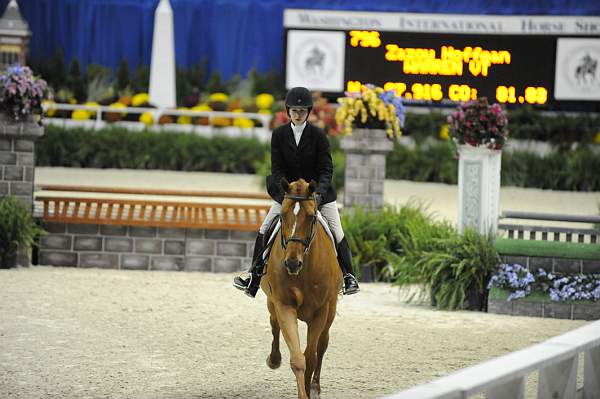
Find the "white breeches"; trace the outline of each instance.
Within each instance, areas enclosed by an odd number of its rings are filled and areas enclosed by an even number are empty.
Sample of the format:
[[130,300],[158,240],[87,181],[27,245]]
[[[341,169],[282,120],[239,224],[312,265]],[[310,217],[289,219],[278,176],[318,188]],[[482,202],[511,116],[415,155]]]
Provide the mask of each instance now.
[[[336,201],[334,201],[323,205],[320,211],[322,215],[327,221],[338,244],[341,242],[344,237],[344,233],[342,227],[339,213]],[[259,230],[260,234],[265,234],[270,224],[275,217],[281,213],[281,205],[275,201],[273,201],[272,205]]]

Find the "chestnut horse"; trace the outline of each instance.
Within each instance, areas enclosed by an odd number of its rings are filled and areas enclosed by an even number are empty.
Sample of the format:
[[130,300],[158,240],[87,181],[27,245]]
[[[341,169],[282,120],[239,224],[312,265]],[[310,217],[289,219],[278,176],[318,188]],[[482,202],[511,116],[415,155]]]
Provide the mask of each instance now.
[[[281,227],[275,239],[267,264],[267,272],[261,282],[261,288],[266,293],[273,338],[271,352],[267,359],[268,366],[273,369],[278,368],[281,363],[281,355],[279,347],[279,333],[282,332],[290,353],[290,364],[297,381],[298,398],[319,397],[320,391],[320,375],[323,358],[329,342],[329,331],[336,314],[337,299],[342,283],[342,276],[333,242],[316,217],[317,205],[314,193],[316,186],[314,180],[309,184],[302,179],[290,184],[283,178],[281,183],[285,193],[281,213]],[[297,318],[307,323],[307,344],[304,353],[301,352]]]

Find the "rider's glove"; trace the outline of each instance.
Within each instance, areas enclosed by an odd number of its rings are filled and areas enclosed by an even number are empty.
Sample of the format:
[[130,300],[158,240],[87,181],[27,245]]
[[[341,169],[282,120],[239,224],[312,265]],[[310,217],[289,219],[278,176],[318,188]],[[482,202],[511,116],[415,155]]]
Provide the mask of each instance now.
[[316,193],[315,197],[316,199],[317,205],[317,209],[319,209],[320,210],[323,204],[322,203],[322,197],[320,193]]

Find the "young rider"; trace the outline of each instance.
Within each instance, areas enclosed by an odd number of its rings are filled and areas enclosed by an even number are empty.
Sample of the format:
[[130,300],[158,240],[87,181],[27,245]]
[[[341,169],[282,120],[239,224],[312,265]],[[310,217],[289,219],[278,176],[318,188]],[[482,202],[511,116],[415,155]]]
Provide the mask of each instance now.
[[247,295],[254,297],[259,287],[260,280],[264,267],[262,256],[263,238],[272,220],[280,214],[284,193],[280,185],[281,178],[285,177],[287,181],[291,182],[302,178],[306,181],[316,180],[317,184],[316,195],[319,210],[330,226],[337,243],[338,260],[343,273],[345,295],[355,294],[360,290],[353,271],[351,252],[342,228],[336,201],[337,194],[332,181],[333,165],[329,142],[323,130],[306,121],[313,107],[312,95],[308,89],[303,87],[294,87],[286,95],[285,106],[291,122],[273,129],[271,141],[271,175],[267,177],[267,191],[274,201],[258,233],[254,247],[252,265],[249,271],[250,276],[244,279],[240,276],[234,277],[234,287],[244,290]]

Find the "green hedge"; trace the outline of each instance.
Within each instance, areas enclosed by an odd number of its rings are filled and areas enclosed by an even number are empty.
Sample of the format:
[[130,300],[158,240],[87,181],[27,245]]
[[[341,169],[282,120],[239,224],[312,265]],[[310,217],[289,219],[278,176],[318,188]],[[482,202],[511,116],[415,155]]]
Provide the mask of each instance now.
[[505,255],[530,256],[570,258],[575,259],[583,259],[596,260],[600,259],[600,245],[593,244],[566,242],[543,241],[527,240],[505,239],[495,239],[495,247],[499,253]]
[[41,166],[49,166],[109,168],[148,169],[221,172],[232,173],[255,173],[269,146],[254,138],[230,138],[222,136],[208,138],[192,134],[181,133],[135,132],[122,128],[111,128],[95,131],[81,128],[73,129],[65,129],[47,125],[45,133],[39,140],[36,147],[36,165]]
[[[542,156],[529,152],[519,151],[502,153],[501,185],[505,186],[528,187],[545,189],[579,191],[600,191],[600,157],[587,147],[581,147],[574,150],[568,150],[556,149],[546,156]],[[448,143],[437,143],[429,145],[417,145],[413,150],[397,142],[393,151],[387,156],[386,173],[386,178],[391,179],[457,184],[458,178],[458,163],[452,146]]]
[[[38,166],[149,169],[246,173],[265,175],[269,173],[269,145],[254,138],[231,138],[220,136],[209,138],[187,133],[163,132],[135,132],[116,127],[95,131],[81,128],[65,129],[50,125],[36,145],[36,161]],[[557,149],[545,157],[527,152],[516,151],[502,153],[502,185],[560,190],[600,191],[600,157],[588,148],[582,146],[575,150]],[[413,149],[396,142],[393,151],[387,155],[386,178],[391,179],[456,184],[458,179],[457,162],[453,147],[447,142],[438,142],[431,144],[419,144]],[[345,154],[339,149],[339,138],[330,137],[334,162],[334,181],[337,188],[343,188]]]
[[[583,143],[591,143],[600,131],[600,115],[589,114],[569,115],[563,113],[549,114],[543,114],[530,107],[523,107],[518,109],[508,111],[509,129],[509,140],[512,138],[526,140],[534,140],[548,142],[559,145],[566,146],[576,142]],[[426,138],[439,137],[441,127],[446,124],[446,116],[436,110],[425,114],[407,113],[403,130],[403,134],[412,137],[417,142],[423,142]]]

